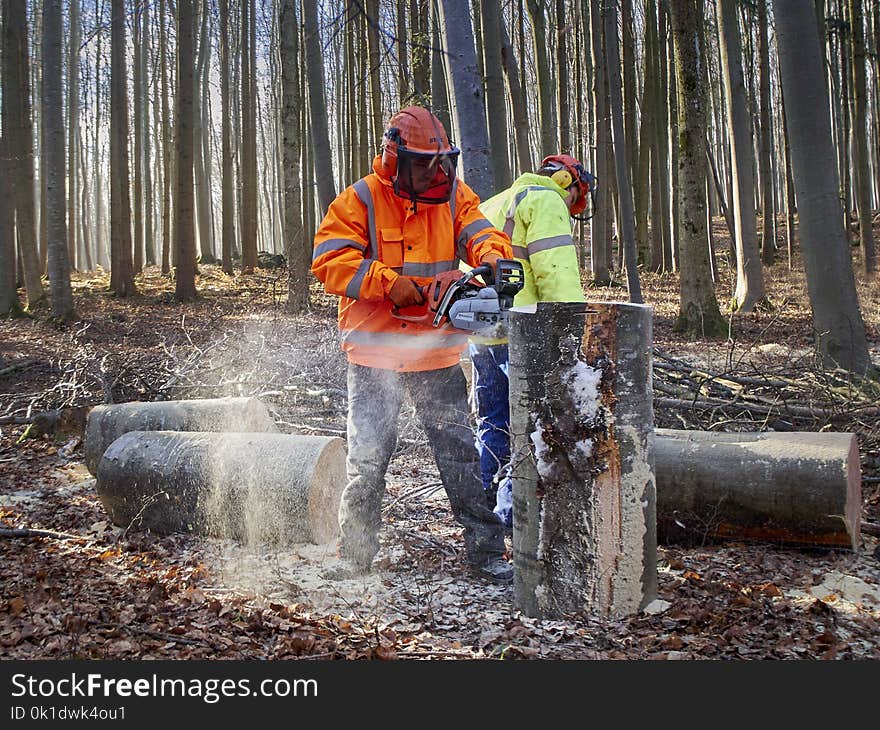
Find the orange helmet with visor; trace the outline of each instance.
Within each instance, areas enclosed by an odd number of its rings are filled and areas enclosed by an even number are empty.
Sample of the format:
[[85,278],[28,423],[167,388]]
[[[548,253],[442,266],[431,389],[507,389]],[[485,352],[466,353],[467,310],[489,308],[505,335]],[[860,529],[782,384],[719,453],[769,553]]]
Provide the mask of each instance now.
[[395,193],[416,203],[438,204],[448,202],[451,196],[457,162],[460,150],[452,145],[440,120],[428,110],[418,106],[409,106],[396,113],[389,121],[383,137],[383,166],[391,177]]

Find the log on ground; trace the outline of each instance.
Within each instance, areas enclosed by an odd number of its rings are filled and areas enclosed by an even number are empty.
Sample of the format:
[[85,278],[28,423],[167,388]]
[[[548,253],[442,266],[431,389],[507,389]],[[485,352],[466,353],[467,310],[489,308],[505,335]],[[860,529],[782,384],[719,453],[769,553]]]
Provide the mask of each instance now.
[[96,406],[89,413],[86,425],[83,449],[85,466],[95,477],[103,453],[118,438],[129,431],[199,431],[222,432],[279,432],[265,405],[259,399],[252,397],[150,402],[132,402]]
[[656,429],[655,460],[657,483],[657,523],[660,542],[692,543],[715,539],[749,540],[806,545],[858,548],[862,505],[858,442],[852,433],[779,432],[729,433]]
[[346,481],[344,441],[335,437],[253,433],[145,432],[132,431],[121,436],[106,450],[99,466],[96,486],[99,498],[114,524],[130,529],[148,529],[159,533],[184,532],[234,539],[255,545],[312,542],[318,544],[328,543],[338,535],[338,506]]

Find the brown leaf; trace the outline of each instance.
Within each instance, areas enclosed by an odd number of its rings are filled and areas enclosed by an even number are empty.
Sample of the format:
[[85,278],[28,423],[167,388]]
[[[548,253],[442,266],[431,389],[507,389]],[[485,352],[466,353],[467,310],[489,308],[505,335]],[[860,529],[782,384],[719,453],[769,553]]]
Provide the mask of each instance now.
[[26,605],[25,601],[20,597],[15,597],[8,602],[9,608],[12,615],[15,616],[19,615],[22,612]]

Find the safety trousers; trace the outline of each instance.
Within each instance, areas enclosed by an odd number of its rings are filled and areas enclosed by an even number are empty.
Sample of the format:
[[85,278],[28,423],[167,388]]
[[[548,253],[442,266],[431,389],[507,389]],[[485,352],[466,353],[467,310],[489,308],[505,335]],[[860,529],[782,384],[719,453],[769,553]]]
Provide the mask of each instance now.
[[386,484],[386,472],[397,443],[397,421],[404,394],[409,395],[430,444],[455,520],[463,526],[467,559],[471,564],[480,565],[490,558],[503,555],[505,549],[502,523],[488,506],[479,478],[477,454],[468,420],[467,386],[459,365],[434,371],[399,372],[350,364],[348,370],[348,430],[347,485],[342,495],[339,512],[341,535],[339,547],[341,556],[362,566],[368,566],[379,549],[378,535],[381,525],[381,506]]
[[481,478],[489,506],[508,528],[512,528],[512,485],[509,462],[510,453],[509,398],[509,357],[507,344],[484,345],[471,342],[468,346],[474,372],[473,379],[472,402],[477,415],[476,443],[480,458]]

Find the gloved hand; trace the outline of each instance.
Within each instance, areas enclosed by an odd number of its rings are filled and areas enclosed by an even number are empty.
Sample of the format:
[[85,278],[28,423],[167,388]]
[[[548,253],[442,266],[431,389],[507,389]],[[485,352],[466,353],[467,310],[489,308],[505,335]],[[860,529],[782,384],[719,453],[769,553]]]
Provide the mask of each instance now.
[[497,262],[501,257],[495,253],[491,253],[484,256],[481,260],[481,264],[488,264],[492,269],[492,274],[494,278],[497,267]]
[[387,296],[397,308],[403,308],[420,304],[423,302],[423,297],[417,285],[410,279],[400,275],[394,282]]

